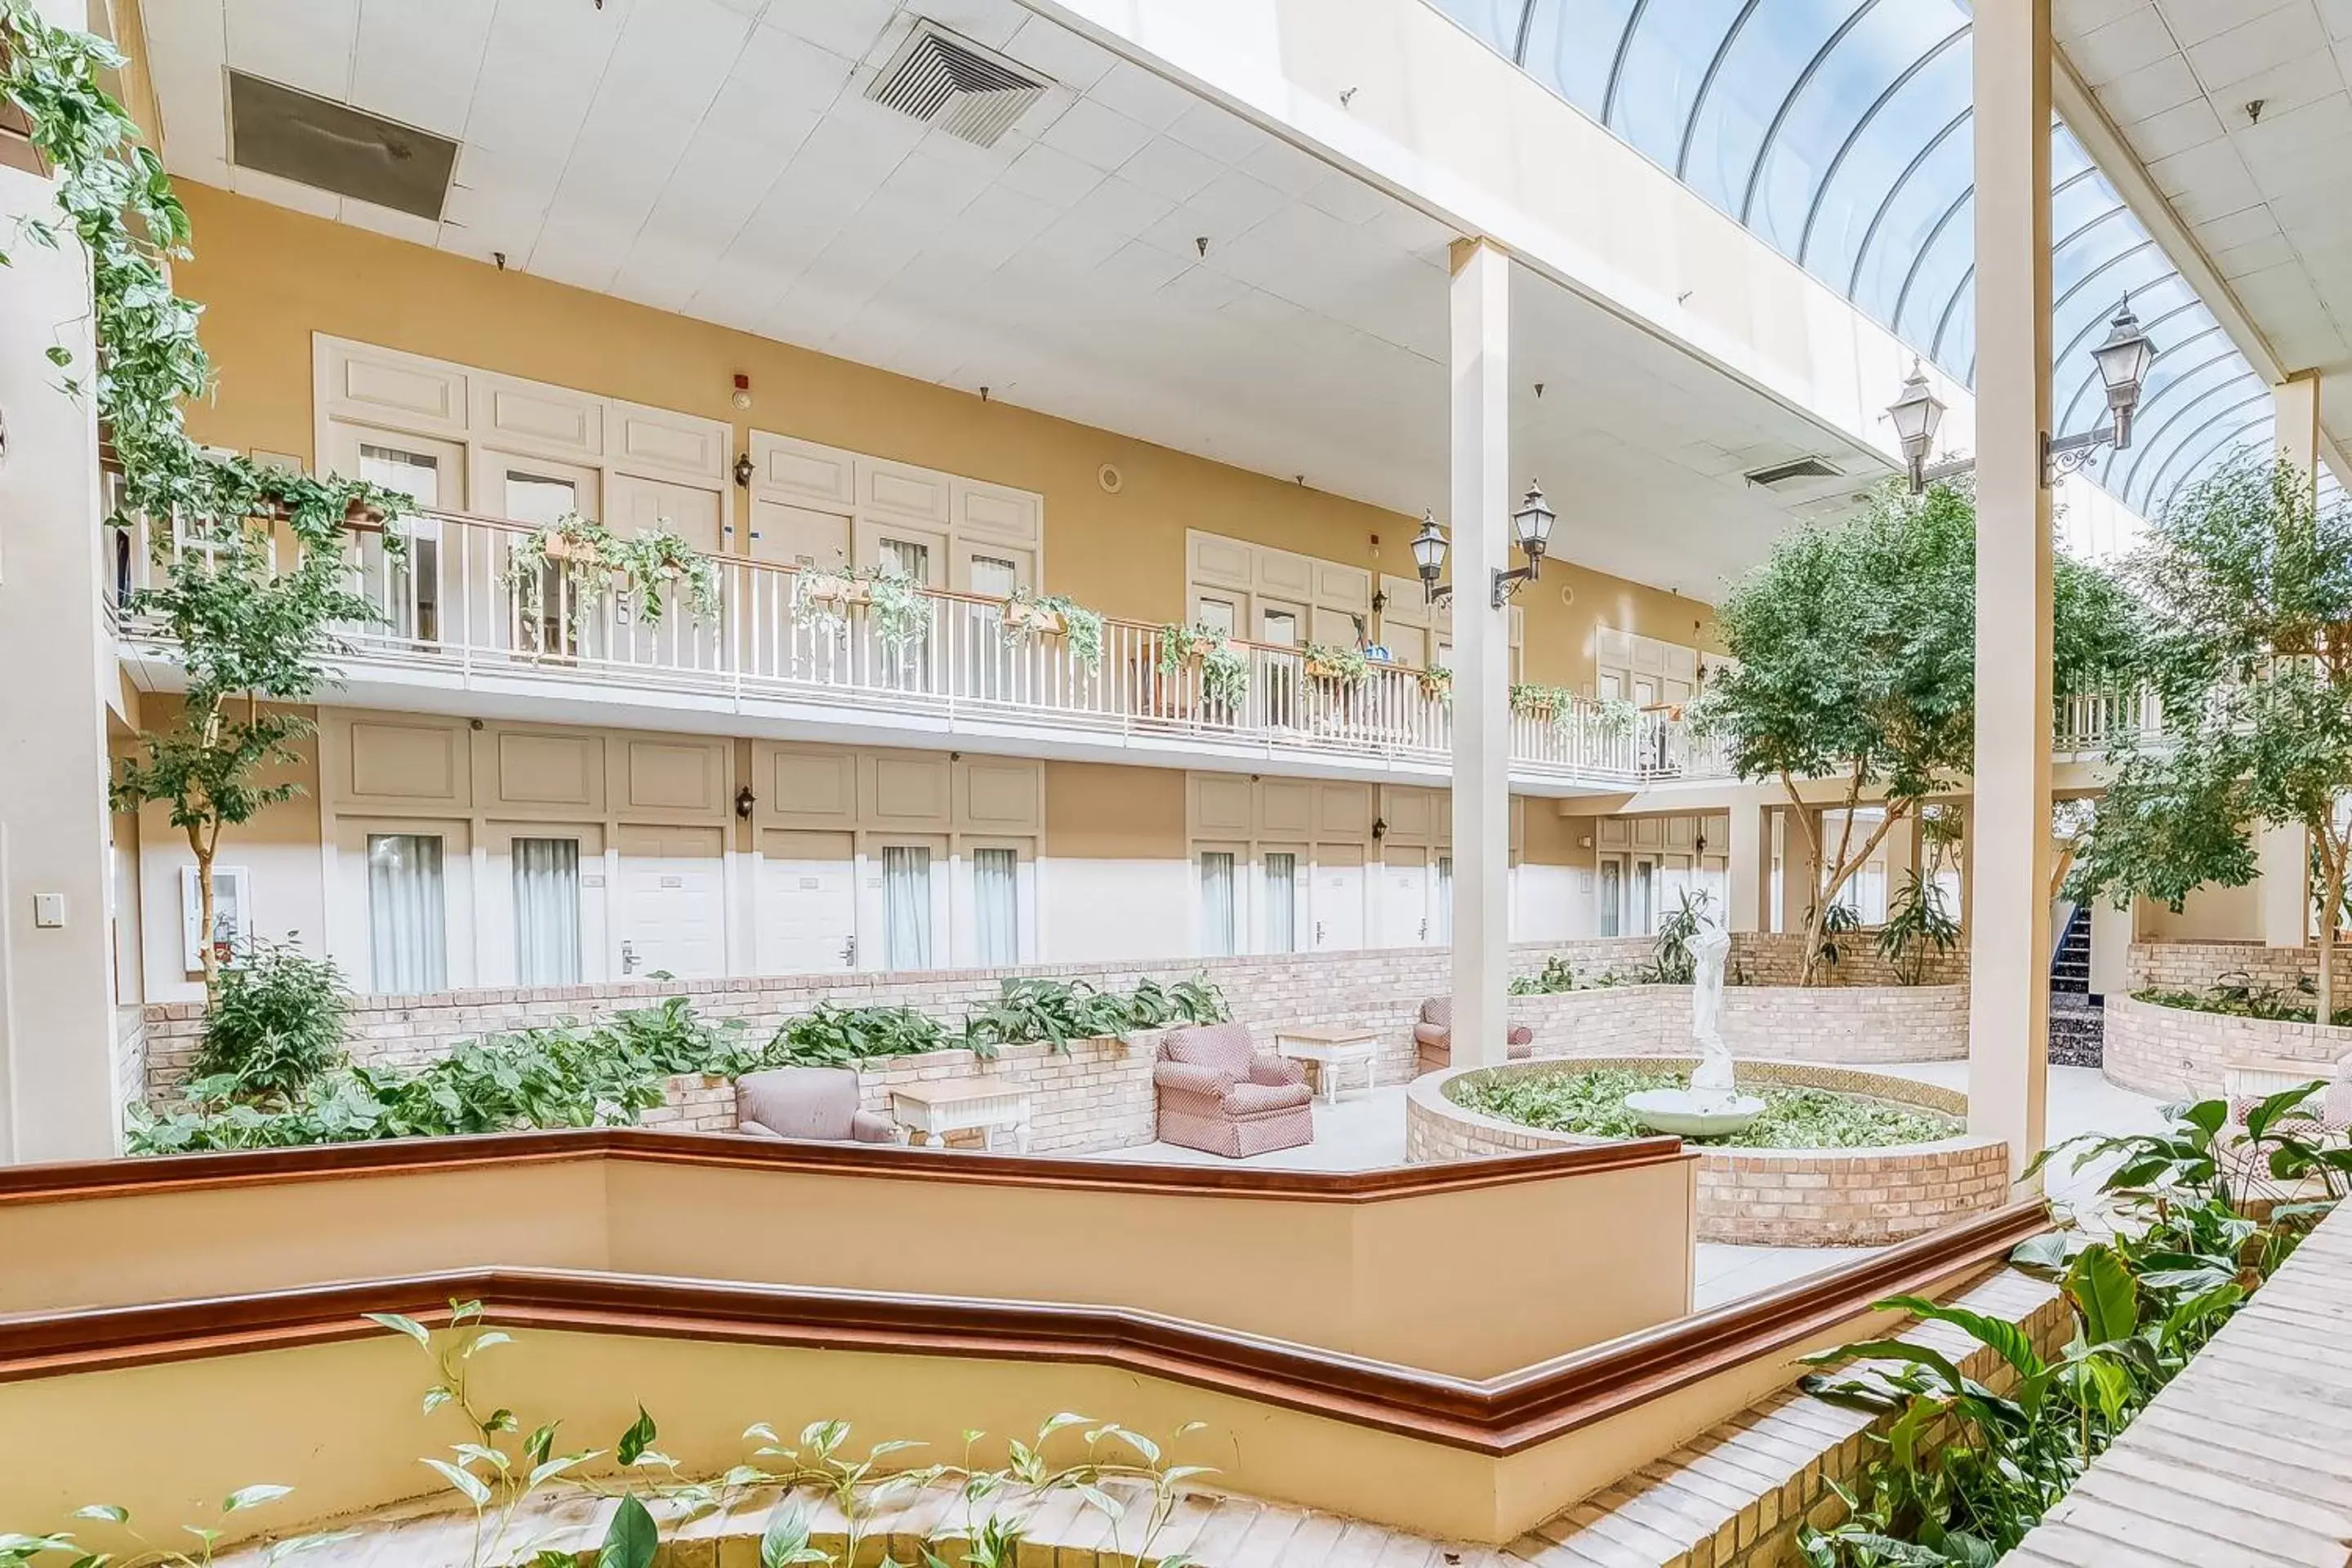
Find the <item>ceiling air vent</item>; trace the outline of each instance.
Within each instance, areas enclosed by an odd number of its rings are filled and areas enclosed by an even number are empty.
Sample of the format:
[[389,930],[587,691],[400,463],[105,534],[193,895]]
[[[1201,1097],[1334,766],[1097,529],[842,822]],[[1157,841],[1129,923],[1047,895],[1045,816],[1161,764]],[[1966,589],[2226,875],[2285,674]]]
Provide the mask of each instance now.
[[994,145],[1051,84],[1007,59],[926,19],[919,21],[866,91],[869,98],[982,147]]
[[232,162],[239,166],[282,177],[314,188],[438,221],[458,151],[456,142],[231,68],[228,74]]
[[1801,480],[1842,477],[1843,470],[1824,458],[1815,456],[1810,456],[1747,472],[1743,477],[1749,485],[1766,488],[1776,488]]

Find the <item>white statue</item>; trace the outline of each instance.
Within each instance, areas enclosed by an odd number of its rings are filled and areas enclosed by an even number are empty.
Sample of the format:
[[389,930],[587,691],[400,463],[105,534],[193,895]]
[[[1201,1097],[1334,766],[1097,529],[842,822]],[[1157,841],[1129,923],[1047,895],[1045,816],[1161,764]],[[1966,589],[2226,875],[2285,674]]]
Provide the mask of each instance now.
[[1690,1079],[1695,1097],[1713,1101],[1726,1101],[1735,1098],[1733,1058],[1720,1034],[1719,1022],[1727,958],[1731,943],[1729,932],[1715,914],[1700,914],[1697,931],[1689,944],[1694,959],[1693,1026],[1701,1058]]

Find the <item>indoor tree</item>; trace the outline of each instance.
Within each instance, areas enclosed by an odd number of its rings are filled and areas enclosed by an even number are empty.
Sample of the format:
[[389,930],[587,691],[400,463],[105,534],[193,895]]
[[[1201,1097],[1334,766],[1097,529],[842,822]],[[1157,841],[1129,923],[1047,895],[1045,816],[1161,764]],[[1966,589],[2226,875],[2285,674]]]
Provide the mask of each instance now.
[[123,529],[137,516],[155,520],[162,581],[134,596],[130,610],[160,617],[176,639],[187,673],[187,697],[174,725],[138,737],[142,755],[128,760],[110,784],[115,810],[167,801],[198,862],[206,981],[214,978],[212,863],[223,827],[240,825],[294,788],[268,772],[289,758],[307,721],[273,704],[305,701],[325,680],[337,623],[371,619],[373,607],[351,589],[342,528],[354,518],[379,520],[405,508],[407,500],[361,482],[307,477],[197,447],[184,430],[184,403],[209,391],[213,372],[197,338],[198,308],[173,293],[168,266],[189,254],[190,224],[161,163],[100,78],[125,62],[105,39],[48,24],[26,0],[0,0],[0,95],[26,116],[30,142],[56,175],[57,219],[29,220],[4,242],[79,247],[89,260],[95,363],[82,363],[64,341],[47,349],[65,395],[89,398],[121,471],[118,507],[106,524]]
[[2263,828],[2299,826],[2306,833],[2318,901],[2315,1018],[2332,1021],[2336,1007],[2331,958],[2352,852],[2352,831],[2338,805],[2352,787],[2352,508],[2317,505],[2310,477],[2289,462],[2243,458],[2189,488],[2166,507],[2127,571],[2150,607],[2144,678],[2163,719],[2159,734],[2116,733],[2110,741],[2108,789],[2073,879],[2075,897],[2157,898],[2177,911],[2199,884],[2245,885],[2259,873],[2255,838]]
[[[1780,779],[1816,868],[1804,939],[1804,978],[1811,984],[1823,964],[1825,927],[1841,891],[1895,830],[1932,797],[1958,788],[1972,764],[1974,737],[1975,500],[1967,485],[1939,482],[1916,497],[1895,484],[1873,491],[1860,513],[1839,527],[1801,530],[1780,540],[1766,563],[1730,591],[1717,618],[1730,658],[1710,679],[1703,722],[1728,738],[1730,763],[1743,780]],[[2061,556],[2054,564],[2054,678],[2062,690],[2126,665],[2134,639],[2131,601],[2120,584],[2095,567]],[[1814,813],[1825,804],[1837,811],[1841,825],[1834,836],[1821,832]],[[1803,792],[1808,781],[1827,781],[1835,794],[1827,803]],[[1876,823],[1857,833],[1863,807],[1882,806]]]

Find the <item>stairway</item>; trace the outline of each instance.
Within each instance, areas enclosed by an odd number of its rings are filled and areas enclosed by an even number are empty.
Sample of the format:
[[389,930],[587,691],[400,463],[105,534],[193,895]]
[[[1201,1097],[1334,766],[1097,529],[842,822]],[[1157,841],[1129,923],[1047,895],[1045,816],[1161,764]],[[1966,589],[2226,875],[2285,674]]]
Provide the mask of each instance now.
[[2077,903],[2072,910],[2056,943],[2050,969],[2050,1010],[2047,1059],[2053,1065],[2096,1067],[2102,1063],[2104,1037],[2103,998],[2090,993],[2091,909]]

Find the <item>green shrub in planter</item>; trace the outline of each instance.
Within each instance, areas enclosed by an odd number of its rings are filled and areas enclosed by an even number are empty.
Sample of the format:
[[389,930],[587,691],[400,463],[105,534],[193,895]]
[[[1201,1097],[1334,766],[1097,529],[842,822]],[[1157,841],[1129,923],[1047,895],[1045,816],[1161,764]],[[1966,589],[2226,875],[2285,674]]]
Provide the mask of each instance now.
[[840,1008],[822,1000],[812,1013],[786,1021],[772,1036],[763,1058],[765,1065],[850,1067],[866,1060],[919,1054],[949,1047],[948,1031],[938,1019],[909,1007]]
[[293,1097],[343,1059],[344,1030],[350,991],[332,961],[306,956],[297,945],[254,939],[246,949],[241,962],[222,971],[215,985],[191,1077],[218,1086],[218,1098]]

